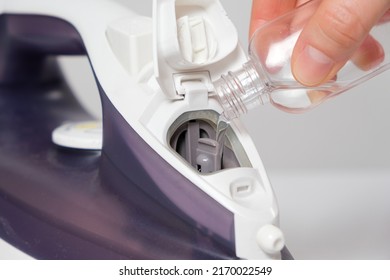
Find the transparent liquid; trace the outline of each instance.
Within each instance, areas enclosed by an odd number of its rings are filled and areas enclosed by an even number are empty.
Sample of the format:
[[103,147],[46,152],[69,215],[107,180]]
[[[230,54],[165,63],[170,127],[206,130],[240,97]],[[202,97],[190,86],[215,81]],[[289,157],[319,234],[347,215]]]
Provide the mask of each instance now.
[[217,121],[216,136],[216,140],[218,144],[217,146],[219,150],[218,152],[221,156],[222,159],[223,146],[224,147],[226,131],[230,124],[229,120],[226,118],[224,114],[220,114]]

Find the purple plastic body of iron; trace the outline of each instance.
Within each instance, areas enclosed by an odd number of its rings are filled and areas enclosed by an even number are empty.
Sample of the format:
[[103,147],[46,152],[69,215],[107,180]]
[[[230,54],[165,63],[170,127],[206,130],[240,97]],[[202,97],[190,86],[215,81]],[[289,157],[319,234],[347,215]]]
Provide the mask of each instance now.
[[[86,54],[82,40],[73,26],[62,20],[50,17],[31,15],[0,15],[0,209],[0,238],[32,256],[41,259],[236,259],[235,252],[233,214],[195,186],[166,162],[129,126],[106,96],[103,89],[99,86],[103,110],[103,151],[87,151],[59,148],[51,142],[52,130],[65,121],[76,120],[86,120],[90,118],[73,97],[50,58],[59,54]],[[199,208],[211,214],[194,219],[185,213],[195,213]],[[212,228],[204,228],[200,219],[214,219]],[[284,258],[290,257],[285,249]]]

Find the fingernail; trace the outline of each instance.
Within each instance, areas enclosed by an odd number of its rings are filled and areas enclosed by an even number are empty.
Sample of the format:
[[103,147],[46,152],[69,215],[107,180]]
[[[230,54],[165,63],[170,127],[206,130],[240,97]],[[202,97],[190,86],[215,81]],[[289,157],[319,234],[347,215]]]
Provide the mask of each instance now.
[[295,78],[304,85],[311,86],[320,84],[328,75],[334,66],[334,62],[327,56],[322,52],[315,48],[309,45],[308,44],[298,56],[293,66],[293,70]]

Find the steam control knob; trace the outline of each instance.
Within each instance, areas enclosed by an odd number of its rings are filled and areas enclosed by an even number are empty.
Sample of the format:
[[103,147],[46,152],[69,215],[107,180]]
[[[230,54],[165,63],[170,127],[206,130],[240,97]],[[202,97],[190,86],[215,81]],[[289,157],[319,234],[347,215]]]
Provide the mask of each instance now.
[[283,248],[285,245],[285,241],[284,236],[281,230],[277,227],[271,224],[267,224],[260,228],[257,233],[256,237],[257,243],[261,249],[265,252],[270,254],[274,254],[280,252]]

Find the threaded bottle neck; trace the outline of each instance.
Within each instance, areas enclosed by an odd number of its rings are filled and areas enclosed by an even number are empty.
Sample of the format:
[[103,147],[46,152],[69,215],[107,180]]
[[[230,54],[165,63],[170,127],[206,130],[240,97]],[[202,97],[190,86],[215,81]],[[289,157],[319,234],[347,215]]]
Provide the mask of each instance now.
[[225,117],[228,119],[232,119],[237,118],[244,114],[249,110],[253,108],[269,102],[269,93],[270,89],[260,76],[253,62],[249,61],[244,64],[242,68],[234,72],[230,72],[226,75],[222,75],[221,78],[214,82],[214,86],[218,100],[223,108]]

